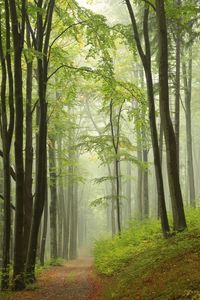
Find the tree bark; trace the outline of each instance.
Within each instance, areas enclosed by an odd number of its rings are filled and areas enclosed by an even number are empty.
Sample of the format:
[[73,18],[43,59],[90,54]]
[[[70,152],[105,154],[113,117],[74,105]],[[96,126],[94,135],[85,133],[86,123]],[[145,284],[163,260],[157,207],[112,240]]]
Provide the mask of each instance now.
[[51,200],[50,205],[50,247],[51,259],[56,260],[57,258],[57,201],[57,188],[56,167],[56,161],[55,148],[56,144],[55,141],[55,137],[51,135],[49,138],[49,165],[50,185]]
[[36,186],[35,199],[33,213],[33,217],[31,226],[31,230],[29,244],[28,253],[26,265],[26,272],[28,280],[32,283],[35,279],[35,264],[36,260],[37,240],[40,225],[45,202],[45,195],[47,171],[46,161],[47,159],[47,151],[46,147],[47,141],[47,106],[46,95],[48,76],[48,58],[49,42],[51,31],[53,14],[54,10],[55,0],[49,0],[48,4],[47,15],[46,30],[44,35],[45,27],[43,21],[43,16],[41,13],[41,9],[43,9],[43,0],[38,0],[37,5],[38,10],[37,15],[37,49],[35,49],[44,55],[37,58],[38,84],[38,94],[40,109],[39,127],[38,138],[38,159],[37,163]]
[[[148,169],[145,169],[143,172],[143,203],[143,216],[144,218],[148,218],[149,216],[149,201],[148,180]],[[148,164],[148,151],[149,150],[145,149],[143,151],[143,159],[144,163]]]
[[[1,122],[0,122],[3,151],[3,190],[4,206],[3,227],[2,268],[1,289],[6,291],[9,287],[9,275],[10,253],[11,224],[11,188],[10,165],[10,151],[13,132],[14,121],[13,108],[13,81],[11,65],[10,48],[10,24],[8,0],[5,0],[5,12],[6,34],[6,54],[4,55],[2,38],[2,34],[0,36],[0,48],[1,70]],[[9,111],[10,115],[9,128],[7,129],[8,122],[6,100],[6,89],[7,75],[8,73],[9,89]],[[0,12],[0,32],[2,33],[2,17]]]
[[[26,259],[28,250],[28,246],[30,234],[32,215],[33,206],[32,183],[33,154],[32,137],[32,82],[33,70],[32,61],[27,60],[27,67],[26,90],[26,136],[25,159],[25,173],[24,186],[25,190],[24,195],[25,195],[24,204],[24,255]],[[27,27],[27,45],[30,49],[31,46],[30,39],[30,33]]]
[[43,225],[42,234],[41,245],[40,249],[41,247],[40,256],[40,262],[41,266],[44,266],[45,259],[45,255],[46,241],[47,237],[48,221],[48,190],[46,187],[45,203],[43,219]]
[[126,190],[127,196],[127,202],[128,216],[128,220],[130,220],[132,216],[132,197],[131,186],[132,188],[131,183],[131,165],[128,161],[127,163],[127,174],[128,178],[127,183],[127,192]]
[[63,210],[63,252],[63,258],[67,260],[69,259],[69,237],[70,215],[70,202],[68,198],[69,196],[69,184],[68,187],[68,193],[65,193],[65,200],[63,204],[64,209]]
[[[137,199],[136,203],[137,207],[136,209],[137,217],[140,219],[138,220],[142,220],[143,214],[142,215],[143,210],[142,201],[143,183],[143,170],[141,166],[139,165],[138,164],[137,171]],[[142,154],[142,150],[141,135],[141,131],[139,128],[139,132],[137,134],[137,158],[141,163],[143,159]]]
[[[177,166],[179,171],[179,167],[180,161],[179,163],[180,147],[180,68],[181,58],[180,54],[181,48],[180,26],[180,20],[178,20],[176,36],[176,73],[175,92],[175,133],[177,148]],[[176,0],[176,4],[179,8],[181,5],[181,0]]]
[[22,52],[24,41],[25,13],[26,15],[26,0],[21,0],[21,18],[20,25],[18,20],[17,13],[18,8],[15,0],[9,0],[10,10],[11,14],[12,32],[13,36],[14,58],[14,76],[15,98],[16,119],[15,120],[15,157],[16,179],[16,202],[15,225],[15,231],[14,254],[13,277],[13,290],[20,290],[25,287],[24,280],[24,246],[23,242],[24,208],[24,174],[23,151],[23,91],[22,68]]
[[60,136],[58,139],[58,171],[59,175],[58,180],[58,220],[58,256],[61,257],[63,256],[62,250],[63,240],[63,233],[64,225],[63,227],[65,213],[64,212],[64,196],[62,170],[62,139]]
[[69,258],[72,259],[76,259],[77,255],[77,210],[78,192],[78,183],[76,182],[74,182],[73,187],[73,200],[71,203],[71,216],[70,237],[70,245]]
[[120,105],[119,111],[117,115],[117,119],[116,124],[114,124],[113,109],[113,101],[111,101],[110,104],[110,118],[111,134],[111,138],[113,146],[114,154],[115,154],[114,165],[115,170],[116,188],[116,201],[117,223],[118,233],[120,236],[121,232],[121,218],[120,199],[120,173],[119,146],[120,123],[120,120],[122,109],[123,104]]
[[134,33],[134,36],[139,54],[142,61],[145,72],[146,81],[147,83],[147,90],[149,109],[149,116],[151,135],[152,144],[153,148],[154,162],[156,178],[158,196],[158,200],[161,218],[162,229],[164,237],[167,237],[170,230],[168,220],[165,201],[164,189],[162,172],[160,156],[158,141],[158,136],[157,131],[155,110],[153,81],[151,67],[151,53],[148,29],[148,21],[149,9],[147,6],[145,9],[144,18],[143,29],[145,44],[145,54],[142,48],[140,40],[134,13],[133,9],[129,0],[126,0],[127,7],[130,15],[131,20]]
[[161,122],[163,127],[166,145],[167,163],[170,192],[172,204],[174,226],[174,230],[181,231],[187,227],[186,222],[181,191],[177,156],[177,147],[175,135],[170,115],[169,106],[169,97],[168,74],[168,43],[166,21],[164,0],[156,0],[156,10],[158,29],[159,51],[159,77],[160,95],[159,100],[160,106]]
[[192,130],[191,108],[192,92],[192,46],[190,46],[189,52],[188,73],[185,62],[183,62],[183,76],[184,84],[185,102],[185,106],[186,128],[186,132],[187,154],[187,179],[189,187],[189,195],[191,208],[196,206],[195,199],[195,191],[194,176],[193,151]]

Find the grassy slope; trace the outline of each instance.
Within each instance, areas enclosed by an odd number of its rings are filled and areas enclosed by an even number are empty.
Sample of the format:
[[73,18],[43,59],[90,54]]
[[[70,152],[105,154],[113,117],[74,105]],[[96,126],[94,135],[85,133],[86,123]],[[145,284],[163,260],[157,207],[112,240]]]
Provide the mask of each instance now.
[[97,242],[94,250],[95,260],[95,265],[98,273],[102,274],[105,284],[103,299],[129,299],[133,300],[136,299],[153,300],[158,299],[162,300],[173,299],[200,299],[200,209],[187,211],[188,231],[174,236],[167,240],[163,240],[160,234],[160,224],[156,221],[149,221],[144,224],[133,223],[130,229],[124,232],[121,239],[116,237],[111,240],[104,240]]

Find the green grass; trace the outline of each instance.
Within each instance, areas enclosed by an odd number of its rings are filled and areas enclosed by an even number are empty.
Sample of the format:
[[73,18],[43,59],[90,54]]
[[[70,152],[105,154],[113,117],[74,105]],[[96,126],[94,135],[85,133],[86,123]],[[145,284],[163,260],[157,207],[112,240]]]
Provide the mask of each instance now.
[[59,257],[55,259],[51,259],[45,262],[45,264],[43,268],[47,268],[53,266],[63,266],[65,262],[65,260],[63,258]]
[[188,226],[188,230],[182,233],[178,233],[167,240],[163,240],[160,230],[160,223],[156,220],[147,220],[143,223],[133,222],[130,228],[122,233],[121,238],[115,237],[112,239],[101,240],[96,242],[94,250],[95,262],[95,266],[98,273],[111,278],[106,285],[104,299],[153,299],[158,299],[162,300],[171,299],[199,299],[200,279],[200,255],[200,209],[186,211]]

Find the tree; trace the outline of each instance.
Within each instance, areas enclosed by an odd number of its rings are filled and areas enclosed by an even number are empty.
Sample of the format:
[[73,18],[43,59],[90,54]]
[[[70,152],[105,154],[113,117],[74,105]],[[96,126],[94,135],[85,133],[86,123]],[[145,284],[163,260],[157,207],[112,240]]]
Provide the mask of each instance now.
[[159,97],[161,121],[164,132],[166,147],[167,161],[168,177],[171,197],[173,214],[174,225],[174,229],[178,231],[182,231],[187,227],[185,217],[181,189],[180,185],[177,155],[177,147],[175,135],[172,123],[170,116],[169,107],[169,97],[168,74],[168,46],[167,31],[165,9],[165,5],[163,0],[156,0],[156,10],[158,29],[159,55],[159,79],[160,97]]
[[186,124],[187,154],[187,169],[188,175],[189,191],[190,203],[192,207],[196,207],[195,198],[195,192],[194,177],[193,156],[193,151],[192,132],[192,128],[191,124],[192,120],[191,116],[191,112],[192,90],[192,45],[190,45],[189,48],[189,56],[187,65],[184,59],[182,64],[183,78],[184,85],[185,103],[185,110]]
[[19,9],[18,4],[15,0],[13,1],[9,0],[12,28],[13,43],[14,53],[14,77],[15,99],[15,108],[16,112],[15,123],[15,157],[16,179],[16,202],[15,225],[14,264],[13,269],[13,287],[16,291],[24,288],[24,261],[23,236],[24,214],[24,175],[23,152],[23,89],[22,66],[22,52],[24,44],[25,21],[26,9],[26,0],[21,0],[19,4],[20,6],[21,20],[19,21],[17,12]]
[[51,259],[56,260],[57,258],[57,204],[58,200],[57,193],[57,180],[56,169],[57,171],[56,165],[56,161],[55,136],[51,134],[49,137],[49,166],[50,186],[51,199],[50,206],[50,243],[51,255]]
[[[9,275],[10,253],[11,222],[11,187],[10,164],[10,153],[13,134],[14,126],[14,106],[13,83],[13,78],[11,62],[10,47],[10,22],[9,5],[7,0],[5,2],[5,9],[6,45],[6,49],[4,54],[4,47],[2,38],[2,34],[0,37],[0,53],[2,74],[1,85],[1,131],[3,150],[3,165],[4,191],[3,195],[4,201],[4,218],[3,241],[2,268],[2,279],[1,288],[4,290],[8,289],[9,285]],[[9,113],[10,117],[8,122],[8,115],[6,99],[6,89],[7,77],[8,75],[9,94],[8,99],[9,97]],[[2,15],[0,15],[0,32],[2,32],[2,19]]]
[[153,149],[155,170],[157,186],[159,208],[160,212],[161,220],[163,235],[167,237],[169,230],[169,226],[165,202],[163,179],[161,165],[160,154],[159,150],[157,129],[156,125],[155,104],[154,94],[153,81],[151,67],[151,50],[150,45],[148,24],[149,10],[148,6],[145,7],[144,13],[143,26],[143,30],[145,45],[145,53],[142,48],[137,25],[135,17],[133,8],[129,0],[126,0],[126,4],[128,9],[131,21],[134,34],[134,38],[136,43],[137,49],[142,62],[144,68],[147,86],[147,90],[149,110],[149,119],[150,123],[151,135]]
[[115,171],[116,185],[116,203],[117,219],[117,223],[118,233],[120,236],[121,232],[121,225],[120,206],[120,172],[119,168],[120,160],[120,151],[119,147],[120,137],[120,125],[121,115],[124,102],[119,107],[117,113],[112,99],[110,102],[110,118],[111,138],[113,146],[115,159],[114,160]]
[[[27,259],[26,264],[26,273],[30,281],[35,281],[35,264],[36,260],[37,240],[40,224],[45,202],[45,195],[44,190],[46,188],[47,165],[46,167],[47,153],[46,145],[47,143],[47,105],[46,96],[48,76],[49,54],[49,42],[51,33],[52,25],[52,21],[55,3],[55,0],[48,0],[47,7],[43,0],[39,0],[37,3],[37,38],[33,37],[35,43],[35,48],[40,54],[37,58],[38,86],[38,94],[40,110],[39,124],[38,143],[38,155],[36,181],[36,187],[34,207],[33,214]],[[46,10],[45,20],[43,20],[43,16],[41,13],[42,8]],[[31,22],[28,22],[29,27]]]
[[33,114],[32,107],[33,73],[33,59],[29,53],[32,49],[31,44],[31,37],[30,30],[26,24],[26,41],[28,49],[27,48],[26,63],[27,67],[26,78],[26,118],[25,151],[25,162],[24,185],[24,216],[24,253],[25,261],[27,255],[30,233],[32,216],[33,208],[33,201],[32,186],[33,180],[32,176],[33,162],[33,147],[32,118]]

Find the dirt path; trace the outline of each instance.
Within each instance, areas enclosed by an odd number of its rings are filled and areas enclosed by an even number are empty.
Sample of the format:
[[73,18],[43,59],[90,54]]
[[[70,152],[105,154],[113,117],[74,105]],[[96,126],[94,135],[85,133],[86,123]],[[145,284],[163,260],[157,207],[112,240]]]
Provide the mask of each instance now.
[[34,290],[27,290],[20,292],[16,293],[8,299],[10,300],[74,300],[97,300],[101,299],[99,295],[100,286],[99,282],[95,276],[92,265],[92,258],[85,258],[69,262],[65,265],[61,267],[53,267],[49,269],[44,271],[39,277]]

